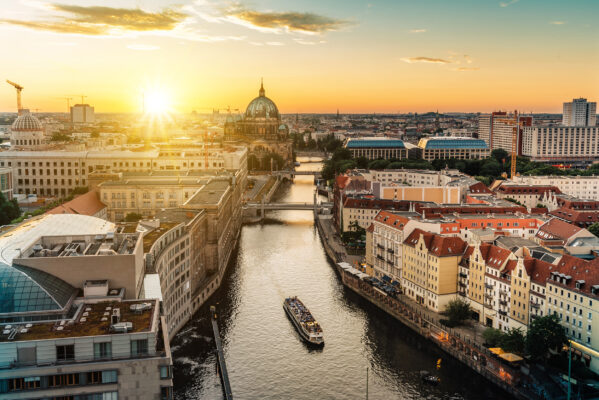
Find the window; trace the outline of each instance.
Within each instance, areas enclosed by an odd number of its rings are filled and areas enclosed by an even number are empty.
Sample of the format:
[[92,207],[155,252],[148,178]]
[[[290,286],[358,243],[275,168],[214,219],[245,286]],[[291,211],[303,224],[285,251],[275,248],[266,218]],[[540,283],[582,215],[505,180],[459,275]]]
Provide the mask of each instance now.
[[94,359],[99,359],[110,358],[111,356],[111,343],[109,342],[104,342],[100,343],[94,343]]
[[8,387],[8,391],[12,391],[27,390],[36,389],[40,387],[40,377],[28,377],[24,378],[12,378],[7,380]]
[[161,395],[160,399],[163,400],[172,400],[173,398],[173,396],[172,387],[161,387]]
[[148,343],[147,339],[144,339],[140,340],[132,340],[131,343],[131,353],[133,356],[140,355],[147,355],[148,353]]
[[74,360],[74,345],[57,345],[56,348],[56,357],[58,361],[73,360]]
[[169,366],[160,366],[160,379],[172,379],[172,366],[168,365]]

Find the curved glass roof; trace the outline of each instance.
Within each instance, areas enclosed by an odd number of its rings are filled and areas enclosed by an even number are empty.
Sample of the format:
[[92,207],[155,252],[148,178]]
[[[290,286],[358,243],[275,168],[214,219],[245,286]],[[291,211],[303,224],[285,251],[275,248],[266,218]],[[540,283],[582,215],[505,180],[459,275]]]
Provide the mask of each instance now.
[[0,262],[0,313],[18,313],[38,311],[51,311],[63,309],[76,291],[72,286],[60,279],[43,271],[19,265],[9,266]]
[[487,149],[488,147],[485,141],[481,139],[459,138],[428,138],[420,140],[419,147],[427,149],[455,149],[453,148],[462,149]]
[[405,148],[403,141],[398,139],[350,139],[347,143],[346,147],[349,148]]

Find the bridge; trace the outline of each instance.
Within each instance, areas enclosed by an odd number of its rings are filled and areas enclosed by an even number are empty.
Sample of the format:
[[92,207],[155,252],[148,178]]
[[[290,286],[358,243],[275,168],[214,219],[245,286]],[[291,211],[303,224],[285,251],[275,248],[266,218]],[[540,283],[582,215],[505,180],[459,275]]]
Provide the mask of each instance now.
[[306,171],[284,170],[278,170],[276,171],[251,171],[251,175],[263,175],[286,176],[288,175],[293,177],[294,176],[303,175],[314,176],[318,177],[321,176],[321,171]]
[[288,203],[246,203],[243,207],[244,209],[265,210],[315,210],[332,209],[333,203],[328,202],[318,203],[308,203],[290,202]]

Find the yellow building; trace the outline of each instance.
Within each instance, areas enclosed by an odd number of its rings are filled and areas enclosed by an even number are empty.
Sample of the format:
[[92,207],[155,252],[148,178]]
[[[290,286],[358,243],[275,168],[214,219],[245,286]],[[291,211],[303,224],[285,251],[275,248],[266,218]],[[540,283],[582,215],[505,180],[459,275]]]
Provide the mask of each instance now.
[[458,274],[458,266],[467,247],[466,243],[460,238],[443,236],[415,229],[403,243],[403,256],[402,285],[406,295],[427,308],[438,312],[443,311],[448,302],[456,297]]

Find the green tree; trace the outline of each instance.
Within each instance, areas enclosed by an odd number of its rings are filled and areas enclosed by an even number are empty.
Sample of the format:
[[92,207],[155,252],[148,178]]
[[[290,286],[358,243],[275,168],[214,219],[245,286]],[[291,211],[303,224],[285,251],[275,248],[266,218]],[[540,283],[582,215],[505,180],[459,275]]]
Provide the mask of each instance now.
[[587,228],[589,232],[590,232],[596,236],[598,236],[599,238],[599,223],[595,222],[597,223],[594,223]]
[[503,338],[504,334],[501,330],[489,327],[484,331],[482,335],[484,339],[487,346],[490,347],[497,347],[501,345],[501,342]]
[[505,150],[500,148],[498,149],[494,149],[491,153],[491,157],[495,159],[497,161],[502,164],[506,161],[508,161],[509,153]]
[[357,167],[363,169],[368,168],[369,161],[370,161],[367,157],[361,156],[356,159]]
[[458,298],[448,302],[443,313],[448,319],[448,326],[456,326],[461,324],[465,321],[470,318],[472,314],[472,310],[468,302],[460,298]]
[[378,160],[374,160],[369,163],[368,168],[377,170],[381,170],[386,168],[390,163],[390,161],[389,160],[379,159]]
[[493,159],[486,159],[483,164],[480,170],[480,175],[490,177],[496,177],[500,175],[503,171],[502,166],[500,163]]
[[17,202],[16,199],[8,200],[2,192],[0,192],[0,225],[4,225],[9,224],[15,219],[19,218],[21,211]]
[[125,222],[137,222],[143,218],[143,217],[141,214],[137,213],[128,213],[125,218]]
[[525,349],[526,338],[524,334],[520,328],[512,328],[503,335],[500,341],[500,345],[505,351],[514,353],[523,354]]
[[525,342],[525,347],[528,354],[535,360],[546,360],[549,350],[560,350],[564,345],[568,343],[564,328],[561,326],[559,317],[555,314],[535,318],[529,326]]

